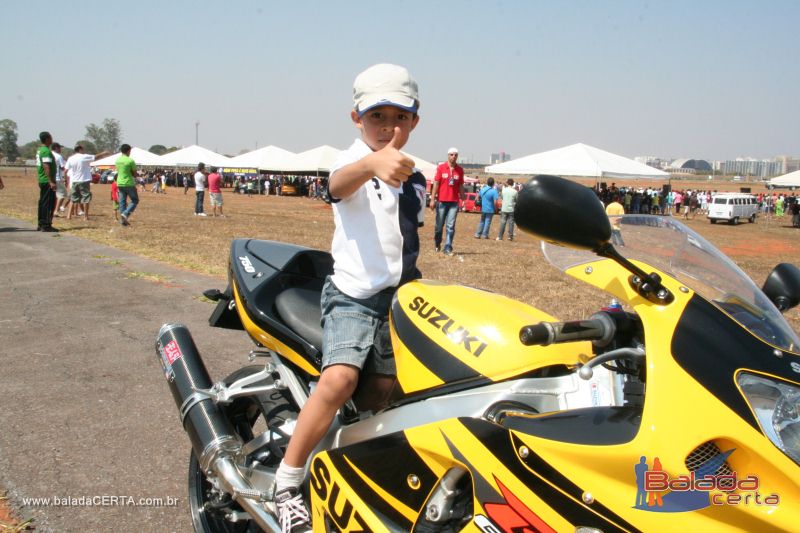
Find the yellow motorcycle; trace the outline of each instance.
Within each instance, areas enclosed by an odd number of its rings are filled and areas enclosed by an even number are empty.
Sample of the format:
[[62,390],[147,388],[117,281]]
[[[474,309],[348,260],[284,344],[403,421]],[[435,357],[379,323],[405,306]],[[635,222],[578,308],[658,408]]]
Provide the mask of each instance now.
[[[514,532],[705,531],[797,531],[800,516],[800,340],[780,313],[800,303],[800,270],[789,264],[777,265],[761,289],[709,242],[671,217],[625,215],[612,226],[593,190],[555,176],[536,176],[520,191],[514,216],[520,228],[541,238],[545,258],[563,272],[611,294],[613,303],[585,320],[561,322],[537,309],[504,296],[474,288],[426,280],[410,282],[396,291],[389,320],[401,395],[385,410],[364,413],[349,401],[308,463],[306,490],[315,531]],[[279,531],[272,499],[275,472],[301,408],[313,390],[321,359],[320,290],[333,265],[329,254],[282,243],[240,239],[231,244],[228,289],[205,294],[218,301],[210,325],[244,330],[256,344],[247,367],[213,383],[187,328],[166,323],[157,336],[156,351],[192,446],[189,468],[189,502],[196,532]]]

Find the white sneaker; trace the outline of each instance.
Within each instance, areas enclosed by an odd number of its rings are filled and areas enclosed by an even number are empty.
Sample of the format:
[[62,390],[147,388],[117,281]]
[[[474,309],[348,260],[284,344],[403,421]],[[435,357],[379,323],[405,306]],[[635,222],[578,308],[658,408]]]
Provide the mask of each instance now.
[[207,214],[203,213],[198,213],[197,216],[206,217],[207,217]]
[[84,211],[79,211],[78,214],[78,216],[82,216],[84,215]]
[[274,500],[277,506],[279,521],[282,533],[297,533],[303,531],[310,531],[311,527],[311,523],[310,514],[302,495],[297,487],[289,487],[278,491],[275,495]]
[[59,212],[64,212],[65,210],[64,206],[60,206],[62,207],[59,207]]

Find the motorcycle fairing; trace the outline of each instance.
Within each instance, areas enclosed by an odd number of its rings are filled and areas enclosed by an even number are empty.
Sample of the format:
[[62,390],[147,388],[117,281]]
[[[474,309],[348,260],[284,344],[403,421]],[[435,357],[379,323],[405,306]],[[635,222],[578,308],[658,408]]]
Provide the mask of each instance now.
[[546,366],[576,364],[581,353],[591,354],[591,343],[581,342],[543,347],[525,347],[518,342],[519,331],[523,326],[554,318],[541,311],[507,297],[478,289],[424,280],[418,280],[403,285],[397,292],[392,303],[390,325],[399,382],[405,394],[412,394],[449,384],[474,380],[503,381]]
[[[780,356],[776,356],[776,349],[744,329],[733,319],[705,300],[695,294],[688,304],[676,328],[672,343],[672,354],[680,366],[744,420],[760,432],[759,425],[747,403],[736,385],[735,374],[742,370],[750,370],[782,378],[800,386],[800,375],[792,370],[791,363],[800,361],[797,354],[779,350]],[[720,374],[727,379],[719,379]]]
[[[312,511],[315,516],[329,520],[339,531],[410,531],[424,518],[427,502],[440,479],[453,467],[465,468],[471,481],[471,490],[462,496],[471,500],[471,522],[462,524],[465,530],[476,530],[476,524],[489,520],[503,531],[519,530],[554,531],[574,530],[576,526],[594,527],[604,531],[639,531],[597,500],[591,506],[580,500],[584,491],[537,456],[523,462],[518,452],[523,443],[506,429],[483,420],[471,418],[458,418],[409,429],[400,433],[320,453],[312,459],[310,485]],[[415,487],[409,481],[412,476],[420,481]]]
[[[730,393],[717,395],[703,384],[704,377],[694,375],[694,365],[700,365],[700,375],[725,371],[702,359],[709,357],[705,351],[687,350],[698,334],[697,325],[686,328],[687,321],[698,320],[698,311],[726,318],[702,319],[706,346],[731,333],[740,342],[755,343],[755,338],[734,321],[666,273],[637,262],[645,271],[657,273],[676,299],[669,305],[657,305],[639,296],[627,281],[626,271],[612,260],[598,260],[566,269],[571,276],[609,292],[630,306],[642,321],[647,348],[647,387],[640,428],[633,441],[612,446],[587,446],[517,433],[524,443],[580,487],[590,491],[627,520],[644,531],[734,527],[745,531],[793,530],[800,521],[800,482],[794,474],[798,465],[765,438],[753,421],[752,415],[740,416],[742,403],[727,404]],[[682,513],[653,513],[634,508],[636,489],[633,467],[641,456],[659,457],[663,469],[673,476],[689,474],[688,461],[694,451],[711,442],[723,451],[736,450],[727,460],[729,468],[744,475],[758,474],[761,494],[780,494],[781,505],[714,505],[698,511]],[[775,361],[787,360],[765,351],[765,342],[751,355],[746,352],[756,344],[739,345],[725,342],[726,350],[761,368],[766,353],[772,370]],[[735,375],[729,372],[727,379],[735,391]],[[678,344],[680,354],[676,353],[674,338],[679,333],[682,337]],[[691,357],[686,369],[678,361]],[[710,358],[723,358],[722,351]]]

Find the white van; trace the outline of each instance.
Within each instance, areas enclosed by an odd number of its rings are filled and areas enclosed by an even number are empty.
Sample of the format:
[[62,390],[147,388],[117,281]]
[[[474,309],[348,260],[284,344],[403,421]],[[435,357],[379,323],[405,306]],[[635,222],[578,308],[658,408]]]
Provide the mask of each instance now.
[[719,220],[723,220],[735,225],[747,218],[751,223],[755,222],[756,217],[758,210],[758,202],[756,196],[750,194],[736,193],[721,193],[712,197],[712,200],[709,206],[708,218],[713,225]]

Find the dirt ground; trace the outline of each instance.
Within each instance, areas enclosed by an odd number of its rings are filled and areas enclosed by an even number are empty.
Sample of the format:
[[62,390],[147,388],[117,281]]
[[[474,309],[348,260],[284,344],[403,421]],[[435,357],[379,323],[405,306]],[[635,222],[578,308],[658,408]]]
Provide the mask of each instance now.
[[[110,199],[110,185],[97,184],[92,187],[93,196],[90,221],[55,218],[54,225],[63,231],[190,270],[225,278],[229,245],[232,238],[247,237],[287,242],[325,250],[329,249],[333,228],[332,209],[323,202],[301,197],[240,195],[227,190],[223,193],[225,218],[193,216],[195,197],[192,189],[185,195],[182,188],[168,188],[166,194],[140,193],[140,204],[131,218],[131,227],[124,228],[115,222]],[[510,296],[540,308],[561,319],[576,319],[590,314],[606,301],[607,296],[565,276],[545,262],[537,240],[518,231],[514,242],[496,240],[500,216],[493,217],[490,241],[472,238],[479,215],[463,212],[458,216],[454,247],[457,255],[449,258],[433,250],[433,211],[428,211],[421,235],[423,245],[419,265],[425,277],[480,287]],[[701,215],[685,222],[731,257],[760,286],[774,265],[780,262],[798,262],[800,232],[791,227],[790,216],[759,218],[757,223],[739,225],[711,224]],[[38,188],[33,170],[2,168],[0,172],[7,188],[0,192],[0,212],[36,224]],[[738,190],[740,186],[751,186],[754,192],[764,191],[763,185],[729,181],[719,182],[672,180],[674,189]],[[790,311],[787,316],[796,330],[800,324],[800,312]],[[653,182],[640,182],[633,186],[661,185]],[[211,211],[206,197],[206,213]]]

